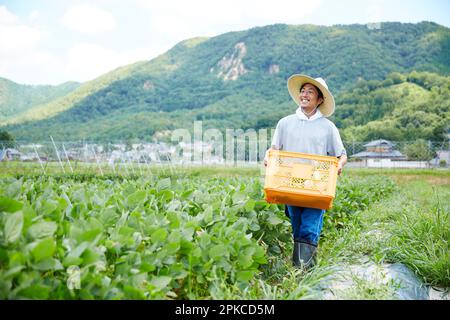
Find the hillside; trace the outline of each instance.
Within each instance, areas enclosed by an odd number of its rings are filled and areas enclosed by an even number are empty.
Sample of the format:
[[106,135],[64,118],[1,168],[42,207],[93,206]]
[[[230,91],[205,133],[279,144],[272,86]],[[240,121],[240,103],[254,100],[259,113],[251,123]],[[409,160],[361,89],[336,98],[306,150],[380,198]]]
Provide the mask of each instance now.
[[48,102],[34,104],[27,109],[18,112],[6,118],[3,122],[4,125],[17,123],[21,123],[27,121],[34,121],[51,117],[59,113],[67,110],[71,108],[80,101],[93,94],[114,82],[129,76],[137,68],[143,64],[142,62],[139,62],[123,67],[118,68],[91,81],[81,84],[75,89],[66,95],[62,95],[58,98],[51,100],[47,98]]
[[[275,25],[228,33],[212,38],[197,38],[181,42],[166,53],[148,62],[140,62],[105,75],[81,86],[67,96],[28,112],[10,117],[7,123],[18,123],[4,127],[18,139],[48,139],[49,133],[66,140],[121,140],[133,138],[149,139],[157,132],[179,128],[192,129],[193,120],[203,120],[205,127],[255,129],[274,126],[279,118],[292,112],[295,108],[287,93],[285,81],[290,74],[299,72],[325,78],[334,94],[339,97],[349,91],[356,93],[354,86],[371,80],[383,81],[393,72],[405,74],[415,71],[425,71],[447,76],[450,72],[450,65],[447,59],[450,54],[450,29],[429,22],[423,22],[418,24],[382,23],[380,29],[370,29],[364,25],[335,26],[329,27],[306,25]],[[364,136],[358,128],[368,122],[382,119],[386,113],[380,112],[370,118],[360,117],[359,122],[350,123],[343,114],[337,113],[336,119],[342,118],[341,128],[354,128],[344,132]],[[343,110],[351,109],[351,103],[344,99]],[[44,119],[37,121],[23,123],[30,119]]]
[[342,137],[346,140],[365,141],[376,139],[387,139],[396,141],[403,140],[413,141],[419,139],[438,141],[444,141],[449,130],[450,108],[450,77],[439,76],[433,73],[413,72],[405,75],[394,73],[390,75],[383,81],[367,81],[359,83],[351,90],[339,95],[337,100],[338,108],[332,119],[341,130]]
[[0,78],[0,123],[9,118],[15,115],[26,111],[38,105],[47,103],[60,97],[65,96],[81,85],[76,82],[67,82],[57,86],[45,85],[22,85],[4,78]]

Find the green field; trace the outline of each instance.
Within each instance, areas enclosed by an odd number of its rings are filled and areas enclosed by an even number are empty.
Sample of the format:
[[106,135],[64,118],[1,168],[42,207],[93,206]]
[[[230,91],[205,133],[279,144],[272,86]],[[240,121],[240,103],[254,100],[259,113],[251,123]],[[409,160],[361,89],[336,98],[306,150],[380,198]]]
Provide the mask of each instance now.
[[[450,287],[449,224],[450,174],[448,170],[346,170],[339,180],[333,208],[327,212],[319,246],[318,265],[306,273],[292,268],[290,260],[292,245],[290,222],[284,215],[283,206],[266,203],[263,198],[261,168],[207,167],[151,167],[145,166],[123,169],[120,174],[97,166],[77,166],[73,174],[66,168],[66,173],[57,165],[46,168],[46,175],[41,174],[39,164],[30,164],[25,167],[12,163],[0,163],[0,299],[303,299],[322,299],[326,290],[325,281],[333,277],[333,267],[368,260],[378,265],[399,262],[411,269],[423,283],[446,289]],[[338,293],[337,299],[395,299],[395,284],[380,285],[359,281],[355,287]]]

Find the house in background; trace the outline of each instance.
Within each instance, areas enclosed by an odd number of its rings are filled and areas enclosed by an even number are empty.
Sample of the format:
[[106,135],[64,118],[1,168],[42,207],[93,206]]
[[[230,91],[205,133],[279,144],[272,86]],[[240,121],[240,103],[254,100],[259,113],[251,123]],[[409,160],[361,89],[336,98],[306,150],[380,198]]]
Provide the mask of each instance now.
[[449,167],[450,163],[450,151],[444,150],[440,150],[436,152],[436,157],[430,161],[430,164],[435,167]]
[[351,155],[349,159],[357,160],[349,162],[350,167],[387,168],[430,168],[430,162],[426,161],[407,161],[407,157],[397,150],[395,150],[395,146],[391,141],[381,139],[372,141],[364,145],[367,150]]
[[0,150],[0,161],[21,160],[20,159],[21,155],[22,155],[18,150],[11,148],[5,148],[7,149]]
[[436,151],[436,157],[429,161],[411,161],[399,151],[395,149],[395,145],[389,140],[378,140],[372,141],[364,145],[367,150],[351,155],[349,158],[356,161],[350,161],[347,166],[352,167],[393,168],[419,168],[442,167],[449,167],[450,161],[450,150],[440,150]]

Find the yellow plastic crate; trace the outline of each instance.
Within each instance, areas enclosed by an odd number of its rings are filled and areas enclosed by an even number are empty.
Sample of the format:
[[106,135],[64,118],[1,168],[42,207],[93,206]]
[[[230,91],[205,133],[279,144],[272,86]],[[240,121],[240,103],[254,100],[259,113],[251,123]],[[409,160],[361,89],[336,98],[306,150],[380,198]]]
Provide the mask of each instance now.
[[266,201],[270,203],[286,204],[303,207],[326,209],[331,209],[335,195],[338,159],[334,157],[292,152],[273,150],[268,151],[268,161],[266,169],[265,182],[264,189]]

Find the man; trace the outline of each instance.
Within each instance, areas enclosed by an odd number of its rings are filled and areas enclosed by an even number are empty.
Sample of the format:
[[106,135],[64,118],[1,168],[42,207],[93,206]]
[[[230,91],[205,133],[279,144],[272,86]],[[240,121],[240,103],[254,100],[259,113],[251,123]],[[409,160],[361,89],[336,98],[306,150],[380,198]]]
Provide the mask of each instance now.
[[[339,176],[347,160],[346,152],[336,126],[326,118],[332,115],[335,109],[334,99],[325,81],[321,78],[315,79],[305,75],[295,74],[288,79],[287,84],[289,93],[298,106],[296,113],[283,118],[278,122],[271,144],[272,149],[321,155],[335,156],[339,158],[338,167]],[[291,220],[294,241],[293,258],[293,263],[296,267],[311,268],[315,263],[315,257],[320,234],[322,229],[325,210],[313,208],[299,207],[286,205],[286,212]]]

